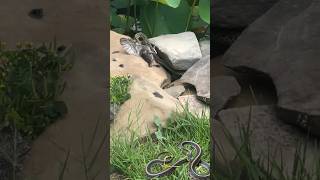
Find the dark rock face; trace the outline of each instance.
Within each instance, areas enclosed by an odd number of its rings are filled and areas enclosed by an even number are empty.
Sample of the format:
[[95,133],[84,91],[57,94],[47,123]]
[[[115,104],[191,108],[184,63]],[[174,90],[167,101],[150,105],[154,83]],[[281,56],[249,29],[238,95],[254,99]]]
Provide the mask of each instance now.
[[234,28],[245,27],[250,24],[256,19],[262,15],[269,9],[279,0],[215,0],[211,2],[213,7],[212,12],[212,14],[214,18],[214,25],[219,27],[230,28]]
[[[320,60],[319,62],[320,53],[319,49],[320,45],[320,22],[318,19],[320,15],[320,5],[310,0],[303,1],[297,0],[282,0],[264,15],[251,25],[238,39],[227,52],[224,57],[224,64],[236,70],[246,71],[250,71],[257,74],[263,73],[271,77],[276,88],[278,99],[278,106],[283,109],[288,110],[288,114],[295,113],[304,113],[310,116],[320,117]],[[297,118],[285,119],[286,121],[297,124],[295,121],[301,115],[297,114]],[[313,117],[313,122],[317,119]]]
[[227,28],[213,28],[211,34],[213,34],[213,44],[214,44],[213,48],[213,52],[211,53],[211,57],[215,57],[224,54],[229,47],[231,46],[241,33],[244,29],[244,28],[229,29]]
[[[219,147],[223,147],[225,151],[223,156],[231,160],[235,157],[235,153],[229,143],[223,131],[226,130],[230,132],[236,143],[239,145],[243,143],[240,137],[240,126],[247,127],[249,121],[249,117],[251,117],[250,122],[250,129],[251,133],[250,140],[252,146],[253,158],[256,159],[260,157],[267,157],[269,151],[270,159],[275,160],[280,164],[281,156],[285,161],[285,172],[291,174],[293,167],[295,151],[299,142],[307,143],[306,162],[305,168],[311,172],[315,167],[313,163],[316,159],[315,154],[320,154],[320,148],[315,145],[315,141],[311,138],[306,140],[306,134],[302,133],[298,128],[287,124],[276,118],[275,108],[271,106],[253,106],[250,111],[250,107],[227,109],[229,110],[222,110],[218,115],[219,120],[215,120],[213,124],[215,130],[214,133],[215,142]],[[221,156],[221,152],[218,148],[216,151],[216,156],[219,163],[223,163]],[[266,161],[263,165],[267,165]]]
[[239,94],[241,90],[241,88],[237,81],[234,77],[230,76],[217,76],[219,77],[215,77],[211,80],[214,82],[213,89],[213,102],[214,102],[212,106],[213,113],[215,114],[224,107],[227,102],[233,97]]

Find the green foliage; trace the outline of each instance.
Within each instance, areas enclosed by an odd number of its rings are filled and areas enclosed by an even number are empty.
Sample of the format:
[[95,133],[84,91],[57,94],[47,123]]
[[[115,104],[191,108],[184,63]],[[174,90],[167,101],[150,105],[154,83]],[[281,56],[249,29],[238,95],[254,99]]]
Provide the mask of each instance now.
[[[145,165],[151,160],[157,157],[158,153],[166,151],[169,152],[174,158],[173,162],[185,157],[184,153],[179,149],[178,145],[183,141],[190,140],[198,143],[201,147],[203,151],[202,160],[210,163],[210,130],[209,117],[204,114],[199,115],[191,113],[187,107],[186,107],[183,112],[175,113],[170,117],[166,128],[162,127],[158,117],[154,120],[157,127],[156,138],[152,133],[142,139],[134,132],[132,132],[130,137],[124,138],[120,131],[118,135],[114,135],[111,139],[111,165],[114,171],[125,176],[130,179],[146,179],[145,172]],[[188,165],[186,164],[180,167],[170,176],[162,178],[160,179],[189,179],[188,170]],[[199,171],[204,172],[203,170],[199,169]]]
[[111,79],[110,92],[111,100],[111,104],[121,105],[122,104],[131,97],[129,93],[129,86],[131,85],[132,81],[129,77],[125,76],[119,76],[117,77],[112,77]]
[[173,8],[177,8],[179,5],[181,1],[182,0],[152,0],[154,1],[162,3]]
[[110,18],[111,24],[111,29],[117,32],[130,35],[139,31],[145,33],[148,37],[152,37],[164,34],[174,33],[178,33],[186,31],[194,31],[197,35],[205,34],[210,23],[210,0],[135,0],[111,0],[111,14]]
[[208,0],[199,0],[199,14],[202,19],[203,20],[207,23],[210,23],[210,1]]
[[57,101],[57,97],[63,92],[65,85],[62,79],[61,75],[71,68],[71,64],[66,57],[69,51],[63,50],[65,47],[61,46],[57,47],[55,42],[48,45],[44,44],[37,47],[33,46],[32,43],[18,44],[16,50],[7,50],[2,43],[0,50],[0,130],[4,127],[11,125],[14,125],[22,134],[33,138],[40,134],[47,126],[66,113],[67,109],[65,103],[61,101]]

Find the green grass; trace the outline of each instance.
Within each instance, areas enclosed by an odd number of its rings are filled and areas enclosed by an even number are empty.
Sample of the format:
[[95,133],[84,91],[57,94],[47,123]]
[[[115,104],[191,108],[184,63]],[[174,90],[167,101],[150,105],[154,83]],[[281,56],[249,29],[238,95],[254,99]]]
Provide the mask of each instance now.
[[0,130],[5,127],[14,126],[25,136],[32,138],[37,137],[46,127],[66,113],[67,113],[67,108],[64,102],[56,100],[60,94],[61,95],[64,90],[65,84],[62,75],[72,67],[72,63],[67,57],[70,51],[63,46],[57,46],[55,40],[53,43],[38,45],[36,46],[31,43],[18,43],[16,49],[7,49],[2,42],[0,46]]
[[[267,157],[262,157],[254,158],[253,155],[254,149],[252,145],[250,140],[251,132],[254,130],[250,128],[251,114],[250,110],[249,115],[250,119],[245,127],[239,125],[239,131],[240,143],[238,143],[231,133],[231,132],[222,125],[225,137],[227,138],[227,143],[231,144],[232,150],[236,153],[235,157],[227,157],[223,156],[224,152],[224,148],[222,144],[215,144],[215,153],[218,153],[222,155],[222,159],[224,159],[223,165],[218,165],[213,169],[215,169],[214,174],[215,179],[222,180],[320,180],[320,161],[319,154],[313,154],[314,158],[314,163],[310,170],[306,168],[306,153],[308,148],[307,143],[309,137],[303,138],[303,137],[298,141],[293,159],[294,161],[291,174],[285,171],[284,167],[288,166],[285,159],[280,159],[280,162],[272,158],[271,157],[271,152],[269,152],[269,148],[266,147],[266,151]],[[226,159],[233,159],[232,163]],[[279,147],[279,152],[282,152],[281,147]],[[267,167],[262,164],[269,164]],[[318,152],[320,149],[318,147]]]
[[[210,140],[210,134],[209,117],[202,115],[198,115],[192,114],[186,107],[184,111],[185,112],[175,113],[169,119],[167,128],[161,128],[159,122],[155,121],[158,127],[158,130],[156,134],[150,134],[141,140],[135,133],[132,133],[130,138],[123,138],[120,134],[111,138],[111,164],[112,170],[130,179],[138,180],[141,179],[146,179],[145,172],[145,167],[148,162],[156,157],[160,152],[167,151],[171,153],[175,157],[174,162],[178,159],[183,158],[184,156],[178,146],[182,141],[190,140],[198,143],[202,147],[203,151],[202,160],[210,163],[210,152],[209,148]],[[175,173],[170,176],[162,178],[160,179],[175,179],[188,180],[188,165],[186,164],[176,169]]]
[[112,77],[110,83],[111,83],[110,86],[111,104],[120,105],[122,104],[131,97],[129,93],[129,88],[132,82],[132,80],[127,76],[118,76],[116,77]]

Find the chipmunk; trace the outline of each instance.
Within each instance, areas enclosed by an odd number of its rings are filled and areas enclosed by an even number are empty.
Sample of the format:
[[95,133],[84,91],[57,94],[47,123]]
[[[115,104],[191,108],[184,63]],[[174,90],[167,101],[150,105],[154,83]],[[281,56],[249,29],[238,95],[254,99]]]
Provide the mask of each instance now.
[[167,64],[164,60],[159,57],[155,46],[149,42],[148,38],[144,34],[140,32],[140,33],[135,34],[134,39],[128,38],[121,38],[120,40],[120,44],[121,44],[123,48],[128,54],[142,57],[148,64],[149,67],[156,66],[156,67],[160,67],[160,65],[170,72],[173,76],[173,80],[179,77],[183,74],[184,71],[174,69]]
[[149,67],[155,66],[159,66],[155,59],[155,56],[157,53],[154,47],[148,40],[146,36],[142,33],[137,33],[134,38],[134,39],[125,38],[121,38],[120,41],[120,43],[124,49],[128,54],[142,57],[148,64]]

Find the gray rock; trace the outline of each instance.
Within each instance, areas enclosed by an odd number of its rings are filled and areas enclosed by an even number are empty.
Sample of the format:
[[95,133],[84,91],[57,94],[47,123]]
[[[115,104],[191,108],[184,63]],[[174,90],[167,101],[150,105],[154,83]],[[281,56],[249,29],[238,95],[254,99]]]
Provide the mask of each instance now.
[[280,0],[215,0],[212,4],[213,8],[212,9],[212,16],[214,17],[215,21],[214,20],[215,26],[219,27],[234,28],[245,27],[250,24],[255,20],[262,15],[269,9],[277,2]]
[[152,44],[154,44],[159,52],[159,55],[162,59],[169,60],[173,68],[177,70],[186,70],[191,67],[194,63],[198,61],[202,56],[199,44],[197,39],[194,33],[192,32],[182,32],[184,33],[163,35],[149,39]]
[[202,57],[204,57],[208,55],[210,56],[210,40],[202,40],[204,41],[200,41],[199,43],[202,55]]
[[202,99],[203,99],[208,103],[209,103],[210,95],[210,56],[206,56],[196,63],[189,69],[185,72],[185,74],[175,83],[186,83],[191,84],[196,87],[197,95]]
[[182,85],[176,85],[178,86],[173,86],[169,88],[165,89],[166,92],[172,96],[176,98],[180,96],[185,90],[184,86]]
[[241,88],[237,81],[234,77],[230,76],[219,76],[212,79],[210,79],[214,82],[213,85],[213,102],[212,109],[214,114],[215,114],[225,106],[228,101],[239,94],[240,94]]
[[320,153],[320,148],[314,144],[314,139],[305,139],[307,135],[302,133],[296,128],[283,122],[275,117],[276,115],[274,107],[268,106],[253,106],[250,112],[250,107],[227,109],[229,110],[222,110],[218,115],[218,120],[214,120],[213,124],[214,128],[214,135],[216,147],[221,147],[216,149],[216,156],[217,164],[226,165],[221,155],[222,152],[227,161],[231,162],[236,154],[225,134],[224,131],[227,130],[233,138],[237,145],[243,145],[240,134],[240,126],[247,127],[250,121],[250,132],[252,133],[250,137],[251,148],[253,159],[263,158],[260,160],[264,160],[263,166],[268,168],[266,158],[270,155],[269,159],[276,162],[279,166],[281,159],[285,160],[284,168],[284,172],[292,176],[295,152],[299,143],[303,142],[307,144],[305,169],[310,172],[316,168],[314,163],[319,157],[314,155]]
[[278,106],[282,109],[293,111],[288,115],[295,113],[296,117],[283,119],[292,123],[302,125],[296,120],[302,115],[298,113],[304,113],[309,116],[314,117],[309,120],[312,122],[307,122],[307,126],[318,125],[312,133],[319,134],[316,129],[320,128],[320,63],[319,59],[320,55],[319,46],[320,48],[320,21],[318,21],[320,6],[311,0],[299,1],[301,0],[282,0],[254,23],[244,32],[227,52],[224,57],[224,64],[229,67],[245,72],[250,72],[256,75],[262,73],[268,76],[272,79],[276,89],[278,98]]

